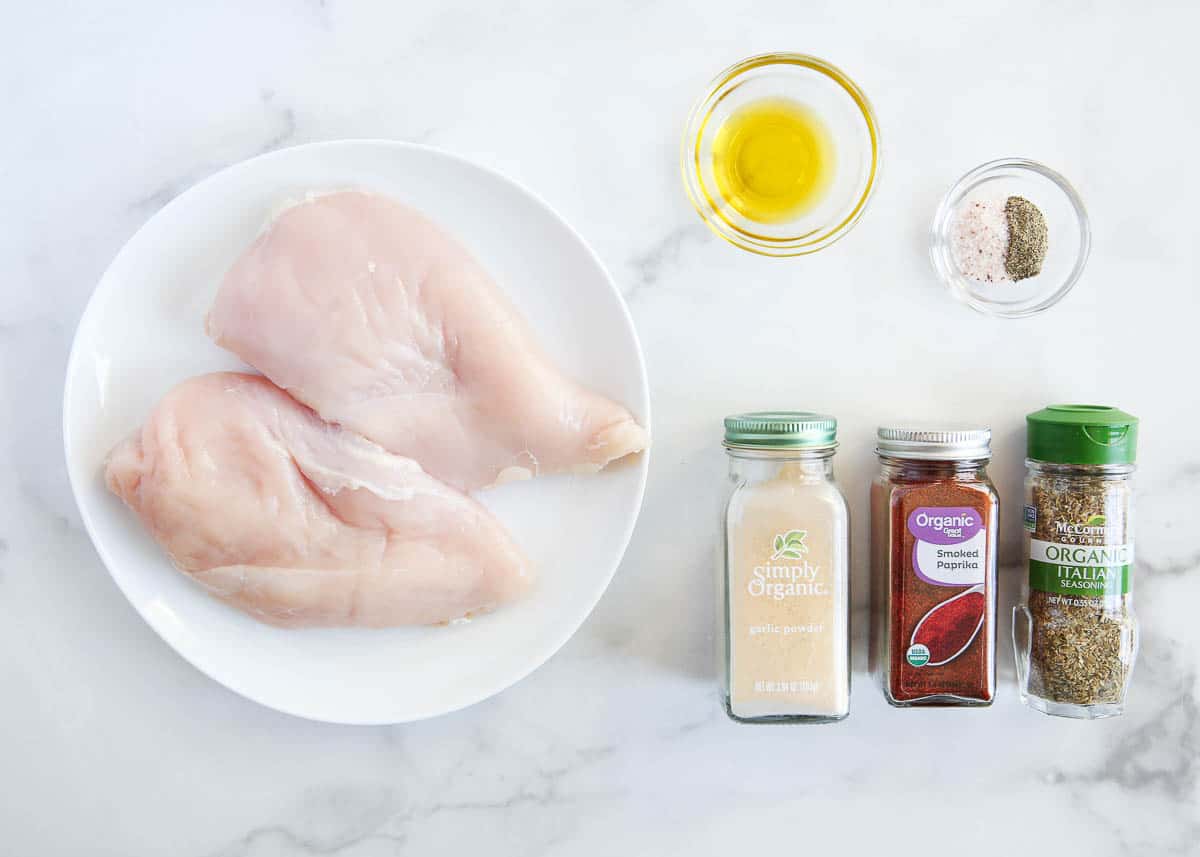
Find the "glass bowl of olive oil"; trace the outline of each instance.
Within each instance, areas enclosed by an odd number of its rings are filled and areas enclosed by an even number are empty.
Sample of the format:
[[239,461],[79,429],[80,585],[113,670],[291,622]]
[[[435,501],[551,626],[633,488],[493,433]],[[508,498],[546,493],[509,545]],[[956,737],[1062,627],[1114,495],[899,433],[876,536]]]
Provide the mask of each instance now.
[[876,117],[865,95],[847,75],[823,60],[801,54],[777,53],[748,58],[721,73],[694,107],[686,125],[682,150],[682,166],[687,193],[702,218],[718,235],[742,249],[769,256],[794,256],[817,252],[842,237],[862,217],[879,173],[879,135]]

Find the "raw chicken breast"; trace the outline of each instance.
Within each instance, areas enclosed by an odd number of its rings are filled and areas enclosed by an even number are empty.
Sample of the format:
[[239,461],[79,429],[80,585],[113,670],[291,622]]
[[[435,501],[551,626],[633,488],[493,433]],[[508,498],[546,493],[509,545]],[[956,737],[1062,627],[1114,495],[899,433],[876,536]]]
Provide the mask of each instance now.
[[360,192],[342,192],[317,197],[284,211],[227,273],[207,322],[209,335],[325,418],[372,439],[392,452],[418,460],[429,474],[465,491],[553,472],[591,472],[647,446],[647,434],[624,407],[573,382],[552,365],[513,306],[466,249],[422,215],[387,198]]
[[519,594],[530,580],[526,560],[500,524],[477,502],[431,478],[412,460],[393,455],[357,435],[328,424],[261,377],[229,372],[195,377],[177,386],[160,402],[139,433],[117,446],[108,457],[107,486],[135,512],[179,567],[216,596],[262,621],[281,626],[385,626],[439,623],[495,607]]

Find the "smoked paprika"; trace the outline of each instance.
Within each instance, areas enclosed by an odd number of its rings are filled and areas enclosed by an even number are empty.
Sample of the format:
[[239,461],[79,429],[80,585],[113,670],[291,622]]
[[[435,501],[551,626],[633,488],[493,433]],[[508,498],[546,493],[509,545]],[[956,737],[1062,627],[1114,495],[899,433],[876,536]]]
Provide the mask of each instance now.
[[985,471],[990,457],[990,429],[880,428],[877,441],[882,470],[872,487],[872,622],[871,669],[880,681],[886,698],[892,705],[989,705],[995,689],[996,542],[998,515],[997,495]]
[[975,638],[982,626],[986,615],[986,600],[981,588],[973,588],[959,595],[953,596],[932,608],[918,623],[912,635],[913,644],[925,645],[929,652],[928,666],[939,666],[952,660],[964,651]]

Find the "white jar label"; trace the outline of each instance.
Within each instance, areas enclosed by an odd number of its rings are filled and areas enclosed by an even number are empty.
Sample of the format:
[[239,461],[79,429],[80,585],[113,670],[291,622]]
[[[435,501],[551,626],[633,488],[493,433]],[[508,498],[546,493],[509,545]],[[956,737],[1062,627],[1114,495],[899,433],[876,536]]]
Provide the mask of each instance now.
[[970,507],[919,507],[910,514],[907,525],[915,540],[913,551],[913,568],[918,577],[930,584],[944,586],[971,586],[984,583],[987,558],[986,532],[980,512]]

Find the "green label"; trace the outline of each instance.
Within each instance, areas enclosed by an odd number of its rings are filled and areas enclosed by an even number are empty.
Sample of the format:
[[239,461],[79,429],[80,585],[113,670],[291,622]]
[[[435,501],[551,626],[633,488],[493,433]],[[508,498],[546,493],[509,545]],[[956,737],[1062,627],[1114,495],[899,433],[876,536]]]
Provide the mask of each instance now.
[[1031,588],[1040,591],[1078,597],[1095,598],[1125,594],[1130,591],[1131,569],[1133,561],[1133,544],[1079,545],[1064,544],[1033,539],[1030,543],[1030,559],[1029,578]]

